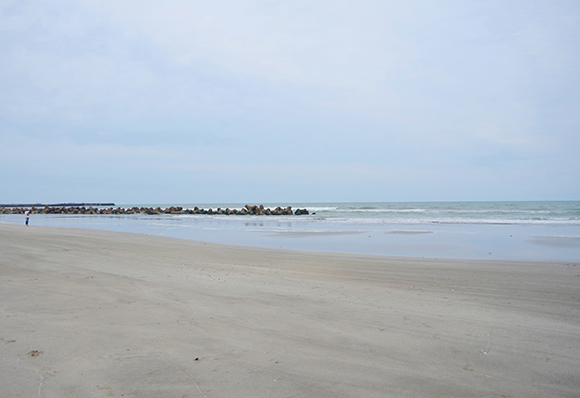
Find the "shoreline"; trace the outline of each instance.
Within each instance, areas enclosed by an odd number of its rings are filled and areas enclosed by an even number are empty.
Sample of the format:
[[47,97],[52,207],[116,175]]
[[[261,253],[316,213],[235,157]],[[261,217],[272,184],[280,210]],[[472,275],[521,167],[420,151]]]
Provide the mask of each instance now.
[[578,307],[580,272],[577,262],[544,262],[524,261],[424,259],[264,249],[211,244],[148,235],[83,229],[24,226],[0,224],[0,337],[3,360],[0,365],[0,380],[7,396],[59,396],[65,398],[100,394],[147,397],[170,396],[309,397],[383,396],[481,397],[512,396],[543,397],[574,397],[579,389],[580,311]]
[[[273,217],[252,216],[154,215],[62,215],[41,214],[32,216],[30,226],[36,226],[102,230],[170,237],[185,240],[238,246],[328,253],[363,254],[395,257],[500,260],[580,262],[580,226],[540,225],[419,224],[387,223],[368,225],[353,223],[336,223],[313,219],[309,216],[293,217],[290,221],[287,216]],[[25,220],[24,215],[0,215],[0,224],[23,225]]]
[[[25,231],[32,229],[44,230],[50,233],[50,230],[61,231],[64,236],[75,235],[84,235],[83,232],[89,235],[93,233],[122,237],[129,237],[165,241],[187,242],[194,245],[213,247],[217,250],[221,248],[225,250],[244,251],[259,253],[264,252],[280,253],[288,255],[311,256],[344,257],[346,258],[408,262],[429,263],[433,262],[489,265],[498,264],[528,266],[567,266],[580,267],[580,259],[533,259],[495,259],[473,258],[436,257],[418,256],[392,255],[314,250],[307,250],[280,248],[260,246],[251,246],[195,240],[173,236],[156,235],[149,233],[126,231],[119,231],[104,229],[94,229],[85,227],[67,226],[26,226],[18,224],[0,222],[0,232],[3,226],[21,228]],[[313,233],[291,232],[276,233],[284,237],[291,240],[294,236],[303,237],[317,236],[352,235],[361,234],[365,232],[331,232]],[[433,233],[432,231],[400,230],[395,230],[387,234],[400,235],[420,235]]]

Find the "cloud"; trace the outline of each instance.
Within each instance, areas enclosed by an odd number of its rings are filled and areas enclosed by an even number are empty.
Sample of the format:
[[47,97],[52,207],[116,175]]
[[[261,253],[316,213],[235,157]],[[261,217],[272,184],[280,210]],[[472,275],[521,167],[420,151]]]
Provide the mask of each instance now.
[[[561,180],[571,182],[580,165],[573,148],[578,148],[579,60],[580,7],[573,1],[462,2],[458,1],[333,1],[278,3],[257,0],[237,1],[86,1],[74,2],[59,0],[48,3],[33,1],[4,1],[0,7],[0,41],[5,59],[0,65],[0,138],[3,142],[3,171],[15,166],[35,172],[25,165],[27,157],[42,162],[52,176],[73,175],[73,169],[97,176],[90,168],[124,171],[116,179],[130,178],[132,186],[147,186],[144,170],[162,179],[161,169],[172,173],[165,183],[189,180],[200,173],[212,177],[203,179],[204,192],[234,184],[232,174],[264,175],[264,182],[255,182],[267,193],[267,182],[276,174],[290,180],[295,173],[302,175],[304,195],[320,196],[319,191],[338,196],[340,184],[354,184],[362,197],[389,195],[380,185],[400,187],[401,196],[429,197],[413,184],[429,187],[425,192],[449,192],[449,198],[481,192],[471,186],[470,175],[487,181],[486,185],[500,196],[502,189],[513,194],[513,180],[503,178],[518,169],[540,195],[556,180],[544,171],[564,175]],[[293,190],[275,186],[282,196]]]
[[402,2],[365,2],[358,5],[347,1],[335,1],[275,3],[258,1],[175,2],[161,6],[155,1],[100,2],[93,7],[107,15],[131,37],[143,37],[169,52],[176,61],[188,65],[204,62],[234,74],[255,76],[270,81],[336,88],[368,88],[390,77],[403,66],[406,48],[401,43],[403,39],[396,31],[396,20],[405,17],[406,7]]

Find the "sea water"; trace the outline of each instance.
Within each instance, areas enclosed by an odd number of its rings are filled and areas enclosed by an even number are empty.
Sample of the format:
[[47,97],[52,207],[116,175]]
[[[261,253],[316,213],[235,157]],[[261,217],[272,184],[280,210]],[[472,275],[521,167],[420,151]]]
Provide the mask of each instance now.
[[[201,215],[34,215],[30,225],[87,228],[148,234],[213,243],[269,248],[411,257],[468,259],[557,260],[569,261],[580,260],[580,201],[562,202],[417,202],[395,203],[264,203],[265,207],[289,206],[308,209],[311,214],[298,216]],[[118,206],[129,208],[135,206],[158,207],[180,206],[184,208],[220,208],[241,209],[245,204],[127,204]],[[0,215],[0,222],[24,223],[24,217],[17,215]]]

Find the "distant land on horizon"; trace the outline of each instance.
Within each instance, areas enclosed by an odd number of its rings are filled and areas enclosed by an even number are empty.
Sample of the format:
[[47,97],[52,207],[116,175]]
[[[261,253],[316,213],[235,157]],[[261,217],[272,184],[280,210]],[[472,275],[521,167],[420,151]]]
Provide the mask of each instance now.
[[64,207],[93,206],[115,206],[115,203],[67,203],[47,204],[37,203],[35,204],[0,204],[0,207],[8,208],[11,207]]

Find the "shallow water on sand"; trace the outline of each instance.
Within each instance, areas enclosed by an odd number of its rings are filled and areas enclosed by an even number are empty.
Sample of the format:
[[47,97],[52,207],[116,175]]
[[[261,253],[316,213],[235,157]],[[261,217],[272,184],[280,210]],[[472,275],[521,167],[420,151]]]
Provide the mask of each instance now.
[[[580,260],[580,221],[578,217],[579,202],[507,202],[486,204],[337,204],[295,205],[294,208],[308,208],[312,214],[305,216],[147,215],[94,216],[90,215],[32,215],[30,226],[43,226],[81,228],[140,233],[197,241],[244,246],[298,250],[411,257],[466,259],[557,260],[563,261]],[[0,222],[24,224],[24,215],[0,215]]]

